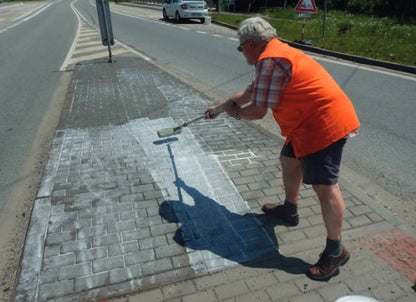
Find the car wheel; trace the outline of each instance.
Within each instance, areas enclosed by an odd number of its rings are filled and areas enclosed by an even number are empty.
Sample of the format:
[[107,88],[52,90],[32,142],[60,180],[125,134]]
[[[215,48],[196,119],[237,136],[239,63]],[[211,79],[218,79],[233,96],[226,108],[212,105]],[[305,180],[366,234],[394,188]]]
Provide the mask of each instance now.
[[181,20],[180,16],[178,12],[176,12],[175,17],[176,24],[177,22],[178,24]]
[[167,21],[168,19],[169,21],[169,18],[166,13],[166,11],[167,10],[163,9],[163,19]]

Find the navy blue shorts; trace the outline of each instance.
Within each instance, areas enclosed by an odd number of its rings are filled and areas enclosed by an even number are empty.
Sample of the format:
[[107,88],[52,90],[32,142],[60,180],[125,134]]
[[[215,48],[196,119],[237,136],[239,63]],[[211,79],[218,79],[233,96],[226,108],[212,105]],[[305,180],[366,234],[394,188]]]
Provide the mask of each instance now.
[[[314,185],[334,185],[338,183],[339,173],[343,148],[347,139],[345,138],[339,140],[327,147],[315,153],[299,158],[301,164],[303,179],[303,183]],[[293,148],[291,142],[282,148],[281,154],[288,157],[295,158]]]

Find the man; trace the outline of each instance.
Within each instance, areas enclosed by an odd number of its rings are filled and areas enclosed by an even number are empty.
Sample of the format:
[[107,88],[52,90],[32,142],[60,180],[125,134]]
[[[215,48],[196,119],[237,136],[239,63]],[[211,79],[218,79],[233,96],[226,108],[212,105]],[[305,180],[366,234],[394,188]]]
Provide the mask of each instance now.
[[263,118],[270,108],[286,140],[280,156],[285,192],[285,201],[283,205],[263,204],[262,212],[281,218],[288,226],[296,226],[299,221],[297,205],[301,183],[311,184],[318,197],[327,233],[326,246],[317,263],[309,268],[305,274],[313,280],[327,280],[337,272],[340,266],[349,261],[349,253],[341,242],[341,237],[345,207],[338,183],[338,179],[342,150],[347,138],[356,134],[360,123],[350,100],[333,79],[318,63],[304,53],[277,40],[276,31],[270,24],[260,17],[254,17],[243,21],[238,30],[240,43],[238,50],[243,53],[248,63],[256,68],[255,80],[243,91],[236,94],[221,104],[208,108],[204,115],[206,119],[216,118],[218,114],[210,115],[211,111],[222,106],[227,114],[237,119],[255,120]]

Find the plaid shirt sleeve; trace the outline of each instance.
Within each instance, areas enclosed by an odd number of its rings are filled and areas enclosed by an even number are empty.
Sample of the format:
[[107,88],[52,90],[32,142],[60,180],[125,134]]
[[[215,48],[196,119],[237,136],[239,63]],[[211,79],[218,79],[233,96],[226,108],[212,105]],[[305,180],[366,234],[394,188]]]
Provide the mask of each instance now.
[[291,78],[291,63],[287,60],[274,58],[271,58],[260,61],[256,66],[256,79],[247,87],[252,93],[252,103],[256,105],[273,109],[277,107],[283,90],[288,84]]

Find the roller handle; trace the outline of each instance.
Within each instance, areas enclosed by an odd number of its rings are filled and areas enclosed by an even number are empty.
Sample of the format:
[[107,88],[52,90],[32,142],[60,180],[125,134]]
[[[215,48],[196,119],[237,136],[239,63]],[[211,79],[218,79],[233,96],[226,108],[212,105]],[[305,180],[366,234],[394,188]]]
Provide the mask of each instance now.
[[[204,115],[202,115],[190,121],[186,122],[181,126],[175,128],[176,130],[182,127],[187,127],[188,125],[201,119],[204,118]],[[224,110],[224,106],[221,106],[217,108],[216,109],[211,111],[210,114],[210,115],[214,115],[223,111]]]

